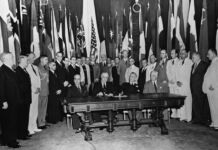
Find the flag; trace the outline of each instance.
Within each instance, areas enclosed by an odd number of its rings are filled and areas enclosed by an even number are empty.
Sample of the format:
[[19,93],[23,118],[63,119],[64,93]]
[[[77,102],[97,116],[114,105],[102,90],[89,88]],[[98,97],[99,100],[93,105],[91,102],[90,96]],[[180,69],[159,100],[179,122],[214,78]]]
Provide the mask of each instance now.
[[145,56],[146,49],[145,51],[146,47],[144,30],[144,22],[142,18],[143,18],[141,9],[140,8],[139,17],[139,24],[140,38],[139,45],[140,43],[139,48],[139,60],[143,59]]
[[40,57],[40,52],[39,37],[38,26],[38,22],[37,18],[38,18],[36,10],[35,1],[36,0],[32,0],[31,5],[31,43],[30,47],[31,51],[32,52],[36,55],[35,56],[36,59]]
[[196,23],[194,18],[195,16],[195,9],[194,0],[191,0],[189,12],[188,21],[188,26],[190,27],[189,40],[189,46],[190,52],[196,52],[198,51],[197,42],[197,38],[196,27]]
[[63,54],[63,56],[66,56],[66,49],[63,37],[63,29],[62,25],[63,27],[63,22],[62,15],[61,4],[59,7],[59,30],[58,34],[59,40],[59,46],[60,50]]
[[14,41],[15,42],[11,44],[14,44],[14,52],[11,53],[14,54],[15,63],[18,64],[19,58],[21,51],[20,36],[20,24],[18,18],[18,14],[19,16],[18,12],[17,5],[15,1],[16,0],[9,0],[9,6],[11,17],[12,28],[13,28],[12,30]]
[[128,31],[128,27],[126,15],[125,8],[123,11],[123,25],[122,40],[122,50],[128,50],[129,42]]
[[[156,43],[156,54],[159,54],[160,49],[159,38],[160,33],[163,31],[163,24],[161,15],[160,2],[159,0],[158,0],[158,4],[157,17],[157,28]],[[157,55],[158,57],[160,56],[158,55]]]
[[153,50],[152,46],[153,48],[152,43],[149,50],[148,60],[148,64],[151,64],[150,60],[150,56],[153,55]]
[[105,25],[105,20],[103,15],[102,18],[102,40],[100,46],[100,56],[105,55],[106,57],[106,51],[105,38],[105,27],[104,29]]
[[87,57],[86,45],[85,36],[84,29],[83,25],[79,23],[78,17],[76,15],[76,55],[79,57],[83,56]]
[[21,39],[20,37],[21,43],[21,50],[22,48],[21,54],[26,55],[24,54],[30,53],[30,26],[29,17],[26,6],[26,0],[20,0],[20,11],[21,25],[20,29],[21,33],[20,35]]
[[115,14],[114,25],[114,33],[115,47],[115,55],[117,58],[119,51],[119,43],[120,45],[119,40],[119,30],[118,19],[118,15],[116,10]]
[[168,21],[167,36],[167,52],[169,56],[170,54],[170,52],[172,48],[172,41],[173,35],[173,31],[175,28],[175,23],[173,13],[172,6],[172,2],[173,1],[169,0],[169,4],[168,17]]
[[92,54],[98,57],[98,61],[99,61],[100,47],[100,41],[99,37],[97,24],[95,11],[94,0],[83,0],[83,10],[82,23],[84,27],[85,37],[85,42],[87,54],[88,57]]
[[69,15],[69,38],[71,49],[71,55],[70,53],[71,57],[74,56],[75,56],[75,48],[74,35],[72,27],[71,14],[70,12]]
[[207,56],[208,46],[208,29],[207,14],[207,5],[206,0],[203,0],[202,12],[201,21],[200,33],[199,44],[199,53],[201,54],[202,60],[204,60],[205,61],[207,57],[205,56]]
[[59,46],[58,35],[57,31],[56,22],[54,11],[53,7],[52,9],[51,7],[51,41],[53,50],[51,51],[52,57],[53,59],[55,55],[57,52],[59,52]]
[[115,35],[114,31],[115,27],[112,19],[110,15],[109,17],[109,57],[113,58],[113,60],[116,56],[116,50],[115,52],[116,46],[115,39]]
[[178,9],[176,20],[176,39],[175,48],[179,50],[185,49],[185,40],[184,25],[183,16],[182,9],[183,11],[182,6],[182,0],[180,0],[179,4]]
[[69,29],[68,20],[69,22],[68,16],[69,18],[66,7],[65,9],[65,26],[64,30],[65,32],[65,36],[64,41],[65,39],[66,53],[66,57],[71,58],[72,50],[70,39],[69,34]]

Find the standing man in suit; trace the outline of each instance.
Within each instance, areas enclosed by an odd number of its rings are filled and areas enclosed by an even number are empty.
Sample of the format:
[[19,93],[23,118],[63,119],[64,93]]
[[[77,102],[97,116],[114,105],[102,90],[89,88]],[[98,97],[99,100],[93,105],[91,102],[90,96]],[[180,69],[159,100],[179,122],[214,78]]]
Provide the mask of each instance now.
[[144,94],[149,93],[166,93],[168,92],[164,87],[163,89],[163,84],[162,82],[158,82],[157,77],[158,79],[158,72],[154,70],[153,72],[152,70],[150,77],[150,81],[147,81],[145,84],[143,92]]
[[151,72],[156,68],[157,62],[156,64],[156,59],[155,55],[151,55],[149,59],[150,60],[150,64],[147,66],[146,77],[146,82],[149,81],[150,81]]
[[[59,107],[62,108],[62,104],[60,103],[62,103],[64,98],[64,94],[67,92],[65,91],[67,86],[69,85],[68,79],[66,73],[65,67],[62,61],[63,59],[63,54],[61,52],[57,52],[59,53],[56,53],[56,62],[55,60],[56,67],[55,74],[56,74],[61,86],[61,91],[62,91],[60,95],[58,96],[60,97],[59,102]],[[62,112],[61,115],[61,120],[63,120],[64,114],[64,112]]]
[[81,59],[81,65],[83,69],[85,78],[85,84],[87,88],[88,91],[91,84],[90,69],[89,65],[87,64],[86,63],[86,59],[87,58],[83,57]]
[[80,66],[79,68],[76,64],[76,57],[72,56],[71,59],[70,63],[71,63],[68,68],[69,70],[69,82],[72,86],[74,83],[74,75],[76,74],[80,74]]
[[[79,74],[75,74],[77,75],[74,75],[74,84],[70,87],[68,88],[67,97],[67,102],[69,103],[74,102],[72,101],[76,98],[80,98],[88,96],[88,94],[86,86],[81,84],[81,79]],[[77,114],[72,114],[72,118],[73,128],[77,130],[76,132],[80,132],[81,130],[81,122],[84,118],[82,117],[84,117],[83,113],[75,113]]]
[[81,58],[79,56],[76,61],[76,64],[80,69],[81,83],[85,85],[85,75],[84,70],[82,66]]
[[[178,94],[177,87],[177,72],[179,60],[178,57],[178,52],[174,49],[172,49],[171,52],[171,57],[172,59],[167,62],[166,72],[167,74],[168,80],[169,92],[172,94]],[[172,112],[171,117],[174,118],[178,118],[178,110],[176,109],[172,109]]]
[[169,91],[168,82],[167,73],[166,68],[168,59],[167,61],[167,54],[166,50],[162,49],[164,50],[161,50],[160,55],[161,60],[160,61],[158,65],[157,65],[155,69],[158,73],[158,79],[157,79],[159,83],[162,83],[164,89],[165,88],[164,92],[165,91]]
[[34,53],[30,53],[28,56],[28,65],[26,69],[30,76],[31,84],[31,95],[32,101],[30,105],[29,118],[28,130],[30,135],[34,134],[36,132],[40,132],[41,130],[42,129],[38,129],[37,125],[38,109],[39,94],[41,87],[41,82],[39,73],[38,68],[37,66],[33,65],[33,63],[35,59],[35,55]]
[[55,71],[56,71],[56,63],[54,62],[50,62],[49,65],[49,92],[48,99],[47,116],[47,122],[50,123],[54,124],[61,120],[62,120],[62,113],[60,107],[60,102],[62,90],[62,86],[60,81]]
[[[203,93],[202,88],[204,76],[206,72],[208,67],[207,63],[206,63],[202,61],[199,53],[196,52],[192,54],[192,60],[193,62],[191,74],[190,84],[192,96],[192,123],[206,124],[209,125],[209,120],[210,120],[208,116],[209,116],[210,112],[208,108],[209,107],[207,98],[206,94]],[[206,108],[208,109],[205,109]]]
[[126,70],[125,77],[125,81],[128,82],[129,82],[129,78],[131,73],[134,72],[135,72],[137,76],[137,80],[138,80],[139,74],[139,69],[136,65],[135,67],[135,60],[132,58],[130,58],[129,63],[130,61],[130,65]]
[[48,86],[49,80],[48,63],[48,57],[46,56],[41,56],[40,59],[40,63],[38,67],[41,81],[41,88],[39,96],[38,113],[38,127],[42,129],[45,129],[46,127],[46,120],[47,108],[48,98],[49,90]]
[[142,66],[139,71],[139,73],[138,84],[140,92],[143,93],[143,91],[146,79],[147,65],[147,60],[146,59],[142,59]]
[[116,59],[111,61],[112,65],[112,72],[113,84],[115,88],[117,88],[118,91],[120,84],[119,86],[119,81],[120,77],[118,73],[119,58],[117,57],[118,58],[114,58]]
[[12,68],[13,64],[14,66],[13,55],[10,53],[3,53],[2,59],[3,63],[1,67],[0,76],[0,99],[2,102],[2,122],[2,133],[3,143],[7,145],[9,147],[15,148],[19,148],[20,146],[18,142],[17,141],[17,120],[19,104],[21,100],[20,98],[19,87],[17,81],[16,73]]
[[18,84],[20,95],[20,102],[18,108],[18,129],[17,127],[18,138],[23,140],[28,139],[28,134],[29,134],[28,130],[29,118],[29,113],[32,96],[31,98],[31,82],[30,77],[26,69],[28,65],[27,57],[25,56],[20,56],[19,61],[19,65],[16,69],[16,73]]
[[109,75],[109,70],[108,66],[107,59],[106,55],[102,55],[101,58],[101,62],[99,64],[100,70],[100,74],[104,73],[102,72],[107,72]]
[[128,55],[128,51],[127,50],[123,50],[122,55],[123,53],[123,59],[120,60],[118,67],[118,73],[120,77],[120,83],[118,84],[122,85],[125,81],[126,83],[126,79],[125,76],[126,70],[130,65]]
[[206,73],[204,77],[203,86],[203,92],[207,94],[209,104],[210,108],[211,116],[211,121],[210,127],[216,129],[214,130],[218,130],[218,94],[218,84],[217,80],[218,70],[218,63],[217,50],[215,49],[209,49],[207,55],[209,59],[211,62],[210,66],[208,68]]
[[186,98],[183,106],[178,110],[178,114],[181,122],[182,121],[190,122],[192,118],[192,98],[191,94],[190,83],[191,71],[193,63],[188,57],[188,54],[186,50],[181,50],[180,53],[180,60],[178,66],[177,77],[177,84],[178,94],[180,94],[186,96]]

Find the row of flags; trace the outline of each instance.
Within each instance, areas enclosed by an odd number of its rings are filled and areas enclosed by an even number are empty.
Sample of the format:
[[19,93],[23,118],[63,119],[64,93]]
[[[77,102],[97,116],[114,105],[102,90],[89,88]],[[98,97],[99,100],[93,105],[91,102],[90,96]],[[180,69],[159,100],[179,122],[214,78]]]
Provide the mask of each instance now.
[[[10,52],[14,54],[14,61],[17,63],[20,54],[25,54],[29,52],[34,52],[37,59],[42,55],[48,55],[49,59],[53,59],[56,53],[60,51],[63,52],[64,56],[69,58],[73,56],[86,56],[95,55],[97,60],[100,61],[101,56],[104,55],[113,58],[117,57],[122,50],[128,50],[132,53],[134,44],[133,34],[134,23],[133,13],[138,13],[139,48],[139,60],[154,54],[158,55],[160,50],[160,39],[161,35],[164,30],[161,14],[160,0],[157,0],[157,10],[155,18],[155,24],[151,24],[151,20],[149,17],[145,18],[145,12],[147,16],[150,16],[151,4],[148,2],[144,8],[139,1],[134,2],[140,7],[138,12],[135,12],[131,6],[123,10],[122,21],[122,26],[120,26],[118,13],[116,11],[114,17],[110,14],[101,16],[97,21],[94,0],[83,0],[83,8],[81,22],[75,14],[72,15],[67,7],[59,7],[58,16],[58,23],[56,20],[57,16],[55,16],[54,8],[50,0],[38,0],[40,1],[31,0],[30,6],[26,0],[1,0],[0,19],[0,52]],[[166,49],[169,55],[172,48],[181,49],[185,48],[190,50],[190,52],[199,51],[205,61],[208,48],[208,35],[207,12],[207,1],[203,0],[201,24],[199,42],[197,42],[195,15],[195,7],[194,0],[190,0],[190,3],[179,0],[169,0],[167,28],[166,41]],[[218,48],[218,30],[216,35],[216,48]],[[153,39],[149,41],[149,35]],[[48,1],[45,5],[44,1]],[[155,32],[151,31],[155,28]],[[184,7],[186,4],[188,8]],[[184,10],[189,10],[184,12]]]

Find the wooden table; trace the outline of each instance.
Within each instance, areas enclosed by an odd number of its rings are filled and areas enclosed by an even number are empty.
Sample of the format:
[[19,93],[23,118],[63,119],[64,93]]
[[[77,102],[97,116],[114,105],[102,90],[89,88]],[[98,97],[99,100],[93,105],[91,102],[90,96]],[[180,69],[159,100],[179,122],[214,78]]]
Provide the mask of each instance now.
[[[163,117],[163,110],[170,108],[179,108],[184,104],[185,96],[171,94],[161,93],[157,93],[153,94],[144,94],[130,95],[127,97],[89,97],[83,98],[71,99],[72,102],[68,104],[68,109],[70,113],[84,112],[85,116],[85,123],[84,127],[85,135],[85,140],[92,140],[92,136],[90,132],[90,128],[107,127],[107,131],[110,133],[114,131],[114,126],[130,125],[132,130],[136,131],[141,124],[153,124],[161,128],[161,134],[168,134],[168,130],[164,122]],[[107,123],[92,123],[89,119],[90,113],[94,111],[108,111],[108,119]],[[122,121],[114,122],[114,117],[113,112],[118,110],[132,110],[132,120],[128,121]],[[145,119],[139,122],[136,119],[136,110],[149,109],[155,110],[155,115],[150,119]]]

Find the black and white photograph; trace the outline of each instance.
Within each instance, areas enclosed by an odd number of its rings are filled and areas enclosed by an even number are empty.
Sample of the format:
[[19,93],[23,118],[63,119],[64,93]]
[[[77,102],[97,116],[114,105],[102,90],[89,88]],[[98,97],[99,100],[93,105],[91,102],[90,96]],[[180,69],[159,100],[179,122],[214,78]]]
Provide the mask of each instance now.
[[26,150],[218,150],[218,0],[0,0],[0,150],[9,150],[13,149]]

